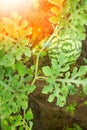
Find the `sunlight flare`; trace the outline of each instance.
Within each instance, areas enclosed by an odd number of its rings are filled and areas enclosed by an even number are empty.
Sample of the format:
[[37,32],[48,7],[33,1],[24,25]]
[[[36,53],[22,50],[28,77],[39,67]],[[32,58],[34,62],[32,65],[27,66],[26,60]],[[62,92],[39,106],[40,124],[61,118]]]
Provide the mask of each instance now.
[[29,0],[0,0],[0,14],[6,14],[10,13],[14,11],[19,11],[19,12],[26,8],[27,2]]

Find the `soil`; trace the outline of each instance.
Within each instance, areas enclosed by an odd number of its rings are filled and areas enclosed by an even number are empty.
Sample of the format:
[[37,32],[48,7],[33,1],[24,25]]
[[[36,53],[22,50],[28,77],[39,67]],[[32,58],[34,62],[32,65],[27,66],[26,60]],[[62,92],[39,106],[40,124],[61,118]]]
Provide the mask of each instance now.
[[[55,102],[51,103],[47,102],[47,99],[48,95],[45,95],[41,93],[41,91],[46,82],[42,81],[37,81],[36,84],[38,86],[36,90],[29,96],[29,104],[32,110],[34,115],[33,123],[33,130],[64,130],[64,127],[67,126],[71,128],[73,128],[74,123],[75,124],[78,124],[82,129],[83,130],[87,130],[87,105],[84,104],[84,101],[87,101],[87,96],[83,97],[78,94],[73,96],[69,96],[67,99],[67,105],[71,103],[76,102],[77,104],[74,114],[72,114],[68,112],[66,112],[65,107],[61,108],[55,105]],[[83,58],[83,57],[87,58],[87,38],[83,43],[82,51],[81,55],[78,60],[77,62],[77,66],[84,65],[85,65]],[[82,95],[84,95],[83,93]]]

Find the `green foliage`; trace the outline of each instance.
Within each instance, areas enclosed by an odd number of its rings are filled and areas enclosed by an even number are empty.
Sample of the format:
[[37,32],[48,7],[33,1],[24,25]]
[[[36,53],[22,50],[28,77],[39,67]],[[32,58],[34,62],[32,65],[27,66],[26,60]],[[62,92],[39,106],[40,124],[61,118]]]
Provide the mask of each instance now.
[[64,130],[82,130],[82,127],[81,129],[79,125],[75,123],[73,128],[66,127]]
[[72,115],[73,115],[76,109],[77,104],[75,103],[73,103],[71,104],[65,108],[67,112],[68,112]]
[[50,102],[52,102],[56,96],[57,100],[56,104],[60,106],[60,107],[64,106],[65,102],[66,104],[66,99],[69,94],[73,95],[74,94],[76,93],[76,85],[78,89],[79,88],[81,84],[83,86],[83,90],[86,95],[87,95],[87,88],[86,90],[87,82],[87,78],[85,78],[85,76],[87,73],[87,66],[80,66],[80,68],[74,67],[71,73],[70,71],[70,67],[68,63],[67,64],[67,59],[65,59],[64,55],[60,55],[59,60],[58,62],[56,59],[52,59],[51,62],[52,66],[51,67],[47,66],[43,67],[42,70],[44,74],[46,77],[46,83],[47,85],[43,88],[42,93],[46,94],[48,93],[50,94],[48,100]]
[[[83,87],[83,92],[87,97],[87,59],[85,59],[86,65],[77,67],[78,66],[71,67],[72,61],[75,63],[81,52],[81,48],[82,40],[85,40],[85,29],[84,25],[87,25],[87,7],[86,9],[87,2],[86,0],[82,1],[83,0],[67,0],[66,5],[63,9],[61,13],[57,13],[57,8],[50,9],[55,13],[55,17],[50,19],[55,29],[53,33],[47,41],[45,42],[43,47],[38,51],[38,48],[35,53],[34,49],[31,50],[28,37],[31,33],[31,28],[28,28],[28,24],[26,20],[22,22],[20,17],[15,13],[15,19],[12,15],[12,19],[6,18],[2,19],[4,27],[5,33],[3,36],[0,32],[0,120],[0,125],[2,125],[2,129],[7,130],[16,130],[14,129],[24,130],[22,129],[31,130],[32,128],[32,123],[33,115],[31,109],[29,109],[28,102],[29,94],[33,92],[37,86],[36,85],[36,81],[44,80],[46,84],[43,88],[42,93],[49,94],[48,101],[53,102],[56,98],[56,105],[62,107],[66,104],[67,96],[76,94],[79,87]],[[51,64],[49,65],[40,64],[47,55],[46,51],[48,52],[49,58]],[[73,113],[75,109],[76,104],[70,104],[66,109],[72,113]],[[17,30],[14,32],[12,32],[16,26],[22,32],[18,38]],[[75,124],[74,128],[72,130],[81,130],[79,126]],[[50,50],[54,53],[50,56]],[[9,32],[9,26],[12,27]],[[7,32],[10,35],[5,35]],[[71,127],[66,130],[71,130]],[[34,59],[33,63],[31,61]],[[12,26],[10,26],[12,22]],[[61,16],[63,17],[58,17]]]
[[[18,75],[16,71],[15,71],[10,67],[5,67],[1,66],[2,73],[0,73],[0,101],[1,101],[0,104],[0,116],[3,122],[2,123],[4,127],[4,129],[8,129],[15,130],[17,126],[19,126],[24,125],[23,121],[21,121],[22,116],[21,115],[19,116],[18,117],[19,120],[17,120],[17,116],[14,115],[12,115],[17,113],[17,115],[19,115],[21,110],[26,111],[28,108],[28,94],[32,92],[35,88],[34,84],[32,87],[29,83],[29,81],[33,80],[31,75],[29,76],[25,76],[23,75],[27,73],[24,73],[22,69],[20,70],[23,72],[18,71]],[[28,116],[26,114],[28,113],[30,118],[31,116],[32,118],[32,116],[30,112],[28,112],[24,114],[26,115],[24,116]],[[9,122],[11,117],[11,119],[15,122]],[[30,120],[33,118],[28,119]],[[21,63],[20,66],[21,69]],[[22,67],[24,67],[23,64]],[[19,67],[18,65],[17,67],[18,67]],[[19,118],[20,116],[20,120]],[[10,127],[9,124],[10,123]],[[17,68],[18,69],[19,69],[19,68]],[[26,121],[26,118],[25,119]]]
[[[57,19],[57,22],[59,27],[58,34],[59,39],[63,39],[61,38],[65,39],[65,37],[68,38],[68,37],[72,39],[77,41],[78,40],[84,40],[85,38],[85,30],[84,25],[87,25],[87,10],[86,5],[87,7],[87,2],[86,0],[82,1],[84,0],[77,0],[73,1],[71,0],[67,0],[65,4],[65,6],[62,10],[62,14],[60,19],[60,17],[57,17],[58,16],[59,10],[57,11],[58,10],[53,10],[53,12],[55,12]],[[52,22],[54,22],[53,20]],[[60,11],[61,13],[61,10]]]
[[[1,45],[2,47],[0,50],[0,115],[2,127],[2,129],[7,130],[13,130],[18,129],[16,128],[30,130],[32,127],[32,123],[30,120],[33,118],[28,119],[24,118],[25,115],[26,117],[28,106],[28,95],[34,91],[35,87],[34,85],[30,85],[29,83],[32,79],[33,77],[33,73],[30,72],[30,67],[29,69],[26,65],[26,62],[30,59],[31,55],[31,51],[29,47],[28,48],[29,41],[26,39],[22,39],[21,44],[14,44],[14,42],[10,39],[6,37],[5,37],[3,41],[3,42],[0,43],[0,47]],[[25,112],[24,113],[24,115],[20,115],[21,111]],[[31,117],[32,117],[31,113],[28,113],[30,118]],[[27,123],[26,121],[27,120]]]
[[48,101],[51,102],[56,98],[56,104],[62,107],[66,103],[66,99],[69,94],[75,94],[76,92],[76,87],[78,88],[81,86],[83,86],[83,90],[86,95],[87,95],[87,89],[86,91],[87,81],[87,76],[86,78],[87,70],[87,65],[78,67],[80,68],[74,67],[72,71],[70,71],[70,64],[75,63],[75,62],[80,55],[81,51],[81,44],[82,40],[85,40],[86,35],[85,30],[86,32],[84,25],[87,25],[87,14],[86,1],[83,2],[82,0],[74,0],[76,1],[67,0],[66,4],[63,10],[59,12],[60,11],[56,8],[52,7],[52,12],[55,12],[55,16],[52,17],[52,19],[48,19],[54,24],[55,22],[56,27],[53,34],[52,35],[46,43],[47,50],[49,55],[51,59],[51,66],[46,66],[42,68],[45,77],[42,78],[46,79],[46,86],[43,88],[42,93],[46,94],[49,93],[49,96]]
[[87,64],[87,59],[85,57],[84,59],[86,66]]
[[[68,56],[68,62],[75,62],[80,55],[81,54],[82,44],[82,40],[85,40],[86,35],[85,31],[86,32],[84,25],[87,25],[87,10],[86,6],[87,4],[86,0],[77,0],[73,1],[71,0],[67,0],[65,3],[65,7],[59,10],[57,7],[52,7],[51,10],[54,14],[55,12],[55,16],[52,16],[49,20],[54,24],[55,22],[56,27],[55,31],[52,37],[52,38],[49,43],[46,44],[49,56],[52,57],[58,58],[60,53],[62,52],[67,58]],[[53,1],[56,5],[56,1],[52,0]]]

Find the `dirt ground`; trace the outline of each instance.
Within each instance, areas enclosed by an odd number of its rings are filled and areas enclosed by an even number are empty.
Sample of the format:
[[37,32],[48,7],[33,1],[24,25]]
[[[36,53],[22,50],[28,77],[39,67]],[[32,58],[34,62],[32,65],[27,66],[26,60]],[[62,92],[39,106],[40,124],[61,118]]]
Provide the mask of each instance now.
[[[41,81],[36,83],[38,87],[37,88],[29,97],[29,104],[33,112],[34,116],[33,123],[34,123],[33,128],[33,130],[64,130],[64,126],[73,127],[73,124],[77,123],[82,129],[83,130],[87,130],[87,105],[83,104],[85,103],[83,102],[87,100],[87,97],[83,98],[80,96],[79,95],[69,96],[67,100],[67,104],[74,103],[72,102],[77,102],[77,106],[74,114],[72,115],[68,112],[65,111],[65,108],[61,108],[56,106],[55,103],[48,103],[47,100],[47,95],[41,94],[41,91],[45,83]],[[83,43],[82,51],[81,55],[78,60],[77,63],[78,67],[79,65],[83,65],[85,64],[83,58],[83,57],[87,58],[87,38]]]

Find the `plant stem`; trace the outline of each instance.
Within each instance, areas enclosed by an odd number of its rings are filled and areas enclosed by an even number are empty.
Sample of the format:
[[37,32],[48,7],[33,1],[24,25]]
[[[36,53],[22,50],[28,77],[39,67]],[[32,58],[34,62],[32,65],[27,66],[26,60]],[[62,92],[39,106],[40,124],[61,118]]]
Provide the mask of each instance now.
[[[65,83],[74,83],[80,85],[80,84],[84,85],[87,84],[87,81],[75,79],[61,79],[63,78],[59,79],[55,79],[54,77],[54,81]],[[49,77],[39,76],[36,78],[44,80],[51,78]]]
[[48,0],[49,2],[53,4],[59,8],[58,4],[56,4],[58,3],[51,0]]
[[73,14],[69,17],[68,21],[70,21],[74,16],[75,18],[75,14],[76,15],[80,12],[82,11],[80,10],[83,10],[85,6],[79,9],[75,12],[73,12]]
[[76,79],[56,79],[56,81],[64,83],[74,83],[80,85],[80,84],[85,85],[87,84],[87,81]]
[[60,28],[58,29],[58,25],[56,25],[56,26],[53,33],[52,34],[46,42],[45,44],[39,52],[39,56],[40,54],[45,48],[45,46],[46,48],[51,40],[52,40],[56,33],[57,29],[59,30],[60,30]]
[[45,80],[49,78],[49,77],[42,76],[38,76],[37,79],[40,80]]
[[[39,58],[41,53],[44,49],[47,45],[48,46],[49,43],[55,35],[58,28],[58,25],[56,25],[56,26],[53,33],[52,34],[44,45],[39,52],[36,59],[36,63],[35,74],[34,78],[31,84],[31,85],[35,85],[34,84],[37,78],[38,79],[39,78],[37,72],[38,74],[38,70],[39,64],[38,66],[39,62]],[[59,29],[60,31],[60,28]]]
[[38,70],[39,64],[38,66],[39,62],[39,53],[36,58],[36,64],[35,71],[35,75],[33,80],[31,84],[31,86],[34,85],[35,82],[37,78],[38,74]]
[[26,122],[24,118],[22,118],[22,120],[24,123],[24,128],[26,128],[27,126],[28,130],[30,130],[30,129]]

